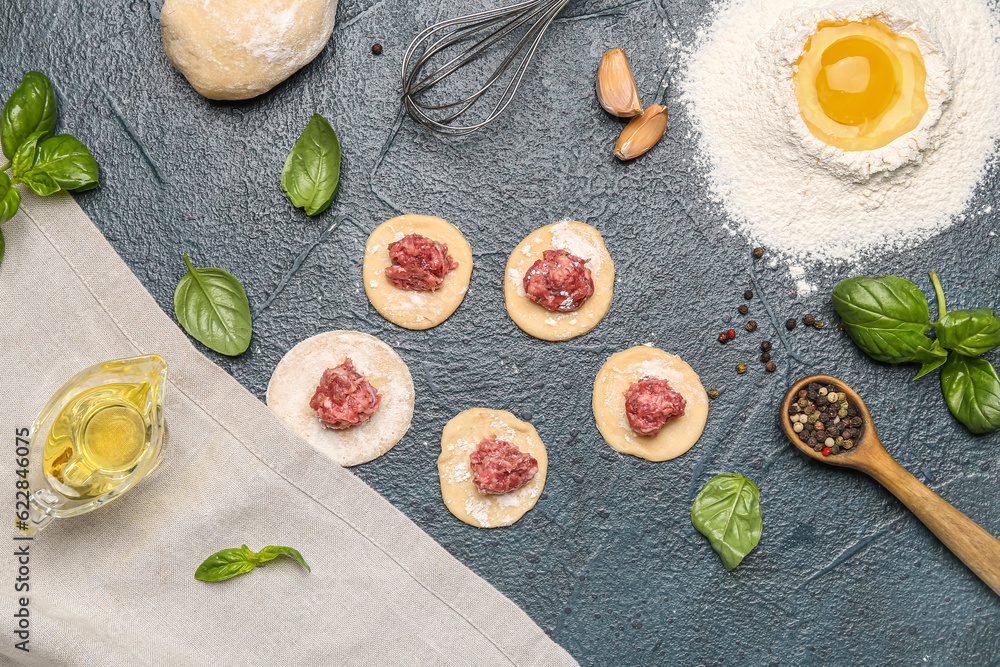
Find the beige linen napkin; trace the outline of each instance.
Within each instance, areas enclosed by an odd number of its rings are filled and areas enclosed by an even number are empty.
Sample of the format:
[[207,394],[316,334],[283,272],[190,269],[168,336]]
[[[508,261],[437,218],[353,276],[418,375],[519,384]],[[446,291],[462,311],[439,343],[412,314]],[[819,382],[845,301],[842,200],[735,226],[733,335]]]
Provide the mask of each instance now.
[[[573,659],[541,631],[524,612],[455,559],[367,485],[310,448],[230,376],[199,353],[159,307],[68,194],[41,199],[27,193],[17,216],[4,226],[8,250],[0,269],[0,416],[7,470],[14,468],[14,431],[30,423],[40,406],[71,375],[96,362],[148,353],[161,354],[169,363],[166,415],[168,429],[165,459],[157,472],[119,500],[82,517],[56,520],[29,542],[12,542],[0,550],[0,587],[5,631],[0,640],[0,662],[46,665],[574,665]],[[255,551],[269,544],[296,546],[312,566],[311,575],[290,559],[277,560],[265,569],[221,583],[196,582],[193,570],[210,553],[245,542]],[[30,599],[30,653],[15,649],[13,611],[22,595]],[[15,593],[14,544],[30,544],[30,593]],[[8,471],[6,497],[13,513],[14,478]]]

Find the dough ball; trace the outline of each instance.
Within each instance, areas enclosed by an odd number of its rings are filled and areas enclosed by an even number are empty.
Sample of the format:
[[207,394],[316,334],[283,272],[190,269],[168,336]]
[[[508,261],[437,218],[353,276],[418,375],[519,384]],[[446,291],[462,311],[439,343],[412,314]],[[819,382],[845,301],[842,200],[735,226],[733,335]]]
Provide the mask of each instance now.
[[[475,527],[491,528],[512,525],[535,505],[544,487],[547,470],[547,451],[534,426],[518,419],[511,412],[482,408],[472,408],[457,415],[446,424],[442,433],[442,451],[438,459],[438,468],[443,499],[449,510],[460,520]],[[481,494],[474,484],[470,456],[482,440],[493,436],[515,444],[522,452],[526,452],[537,460],[538,470],[534,477],[524,486],[504,494]]]
[[[505,304],[509,315],[518,327],[530,335],[543,340],[556,341],[568,340],[589,332],[601,321],[608,311],[613,298],[614,280],[614,265],[599,231],[590,225],[572,221],[564,221],[540,228],[523,240],[510,255],[506,267],[504,282]],[[545,250],[563,249],[589,262],[585,265],[590,269],[595,291],[576,312],[551,312],[526,297],[523,283],[524,275],[536,261],[542,259]]]
[[[653,461],[664,461],[678,457],[690,449],[700,437],[706,424],[708,412],[708,396],[696,372],[686,363],[676,356],[651,346],[637,346],[617,353],[608,358],[596,378],[593,393],[593,411],[598,428],[606,441],[614,450]],[[685,414],[668,422],[655,437],[637,435],[631,428],[626,415],[624,394],[631,385],[645,376],[666,380],[686,401]]]
[[[473,267],[473,257],[470,245],[460,230],[442,218],[422,215],[404,215],[386,221],[374,229],[367,241],[363,265],[363,280],[366,293],[374,308],[385,318],[396,325],[413,330],[423,330],[437,326],[450,317],[463,301],[469,286]],[[447,246],[449,254],[460,266],[446,274],[442,285],[436,291],[424,292],[401,290],[393,286],[384,276],[385,269],[391,265],[388,248],[390,244],[410,234],[419,234]]]
[[[409,427],[412,418],[414,402],[414,386],[407,365],[392,348],[373,336],[351,331],[331,331],[314,336],[297,344],[279,362],[270,379],[266,394],[266,403],[287,425],[316,449],[342,466],[353,466],[370,461],[386,453],[402,439]],[[324,428],[309,404],[325,370],[341,365],[349,357],[356,368],[378,391],[382,397],[378,411],[366,422],[340,430]]]
[[308,63],[322,51],[330,37],[335,24],[337,0],[166,0],[161,13],[162,40],[167,57],[201,95],[215,100],[239,100],[252,98],[268,91]]

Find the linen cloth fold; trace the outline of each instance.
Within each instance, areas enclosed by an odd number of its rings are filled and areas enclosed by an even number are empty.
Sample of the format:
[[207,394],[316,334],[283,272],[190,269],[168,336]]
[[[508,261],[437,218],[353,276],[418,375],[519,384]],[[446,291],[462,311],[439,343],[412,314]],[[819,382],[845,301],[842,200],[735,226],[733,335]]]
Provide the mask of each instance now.
[[[168,362],[165,457],[159,469],[117,501],[86,515],[54,521],[31,541],[7,544],[30,545],[30,591],[15,592],[16,557],[0,557],[0,595],[5,632],[0,640],[0,662],[7,664],[65,665],[576,665],[568,653],[548,638],[523,611],[453,557],[365,483],[312,449],[228,374],[198,352],[144,288],[68,194],[40,199],[27,193],[16,217],[4,226],[7,251],[0,268],[0,414],[8,471],[14,466],[14,429],[28,426],[48,397],[81,368],[107,360],[156,352]],[[245,543],[255,551],[269,544],[297,547],[312,567],[310,574],[289,558],[272,561],[266,570],[219,583],[196,582],[193,570],[208,554]],[[15,648],[13,613],[21,596],[30,599],[29,653]],[[13,511],[14,477],[8,473],[9,499]]]

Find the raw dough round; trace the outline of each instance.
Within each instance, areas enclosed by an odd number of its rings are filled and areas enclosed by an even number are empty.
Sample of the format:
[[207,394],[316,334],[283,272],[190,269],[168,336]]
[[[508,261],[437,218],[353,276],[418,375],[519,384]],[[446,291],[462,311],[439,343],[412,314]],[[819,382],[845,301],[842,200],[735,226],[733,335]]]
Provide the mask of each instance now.
[[[373,230],[367,241],[363,266],[363,280],[366,293],[373,306],[383,317],[397,325],[412,330],[423,330],[439,325],[452,315],[462,302],[469,286],[473,267],[473,259],[471,247],[460,230],[442,218],[422,215],[404,215],[385,221]],[[442,285],[436,291],[424,292],[402,290],[395,287],[384,277],[384,272],[391,264],[387,246],[407,235],[415,233],[447,245],[449,254],[460,266],[446,274]]]
[[[351,331],[331,331],[308,338],[295,346],[278,363],[270,379],[266,394],[266,403],[278,417],[316,449],[342,466],[353,466],[370,461],[388,452],[406,434],[412,418],[414,402],[414,386],[407,365],[391,347],[373,336]],[[325,370],[342,364],[349,356],[355,367],[379,392],[382,398],[378,411],[367,422],[337,431],[323,427],[309,404]]]
[[[544,487],[547,469],[547,451],[534,426],[518,419],[511,412],[482,408],[472,408],[457,415],[446,424],[442,433],[442,451],[438,459],[438,468],[443,499],[449,510],[460,520],[475,527],[491,528],[512,525],[535,505]],[[485,495],[480,493],[474,484],[470,456],[482,440],[492,436],[513,443],[523,452],[527,452],[537,460],[539,470],[526,485],[505,494]]]
[[[599,231],[588,224],[571,221],[564,221],[543,227],[530,234],[514,249],[507,262],[504,283],[505,304],[510,318],[526,333],[540,339],[554,341],[568,340],[589,332],[604,318],[611,304],[614,286],[614,265]],[[542,259],[544,250],[563,249],[590,262],[586,265],[591,271],[595,292],[579,310],[565,313],[551,312],[526,297],[523,282],[524,275],[536,261]]]
[[161,27],[164,50],[172,65],[185,76],[197,92],[211,100],[239,100],[252,98],[269,90],[308,63],[322,51],[329,39],[335,24],[337,0],[166,0],[161,11]]
[[[678,457],[690,449],[700,437],[706,424],[708,412],[708,397],[699,377],[689,365],[676,356],[651,346],[637,346],[617,353],[608,358],[596,378],[593,394],[593,409],[598,428],[609,445],[617,451],[653,461],[664,461]],[[685,414],[668,422],[655,437],[639,436],[631,429],[626,415],[624,394],[631,384],[646,376],[667,380],[673,389],[682,395],[686,402]]]

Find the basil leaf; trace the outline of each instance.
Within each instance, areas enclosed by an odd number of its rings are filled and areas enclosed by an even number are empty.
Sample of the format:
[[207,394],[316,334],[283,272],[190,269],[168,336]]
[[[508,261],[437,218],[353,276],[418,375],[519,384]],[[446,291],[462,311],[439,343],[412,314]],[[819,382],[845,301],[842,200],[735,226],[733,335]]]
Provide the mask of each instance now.
[[69,134],[60,134],[44,140],[39,145],[34,170],[43,172],[63,189],[79,191],[94,188],[98,183],[98,165],[94,157],[82,142]]
[[762,516],[759,500],[760,496],[759,489],[751,480],[738,474],[726,473],[712,478],[703,488],[695,499],[691,512],[691,521],[695,528],[708,538],[713,548],[719,555],[726,569],[731,570],[738,566],[745,556],[758,545],[762,531]]
[[292,557],[297,561],[311,573],[311,569],[302,556],[296,549],[288,547],[276,546],[268,546],[260,551],[258,555],[261,564],[274,559],[281,555],[286,555]]
[[945,363],[948,360],[947,351],[942,348],[939,342],[935,340],[927,351],[925,358],[918,358],[913,360],[922,363],[922,367],[912,380],[918,379],[933,371]]
[[255,563],[247,559],[242,549],[231,548],[221,550],[210,556],[196,569],[195,578],[204,581],[222,581],[251,571],[256,567]]
[[923,293],[912,282],[893,276],[879,278],[857,277],[843,280],[834,289],[832,294],[833,304],[845,325],[851,325],[868,329],[893,330],[901,329],[921,333],[930,328],[928,303]]
[[1000,321],[995,312],[986,307],[974,310],[955,310],[944,315],[935,326],[937,339],[942,346],[967,356],[975,357],[985,353],[1000,345]]
[[995,368],[985,359],[963,355],[957,352],[952,352],[941,373],[941,385],[947,403],[952,414],[972,432],[976,434],[985,434],[1000,428],[1000,379]]
[[12,184],[6,173],[0,171],[0,225],[13,218],[19,208],[20,198],[20,193]]
[[25,139],[23,143],[19,146],[12,159],[12,174],[15,181],[22,181],[25,174],[31,170],[36,161],[38,141],[45,136],[45,132],[35,132]]
[[336,194],[339,180],[341,149],[335,132],[327,120],[316,112],[309,122],[286,159],[281,174],[281,185],[291,203],[295,206],[304,209],[307,214],[311,216],[319,214],[329,206]]
[[185,253],[184,260],[189,269],[176,288],[174,299],[175,313],[182,327],[193,337],[214,351],[231,356],[240,355],[249,347],[252,333],[252,322],[248,299],[240,282],[228,272],[217,268],[195,269]]
[[55,127],[57,114],[55,93],[51,83],[43,73],[31,71],[26,74],[21,83],[4,105],[0,119],[0,141],[3,153],[8,159],[13,159],[17,150],[26,139],[35,132],[43,132],[43,137],[51,134]]
[[869,356],[875,360],[890,363],[919,362],[923,363],[937,361],[944,362],[948,354],[940,345],[923,334],[909,329],[876,329],[845,323],[844,329],[856,344]]

